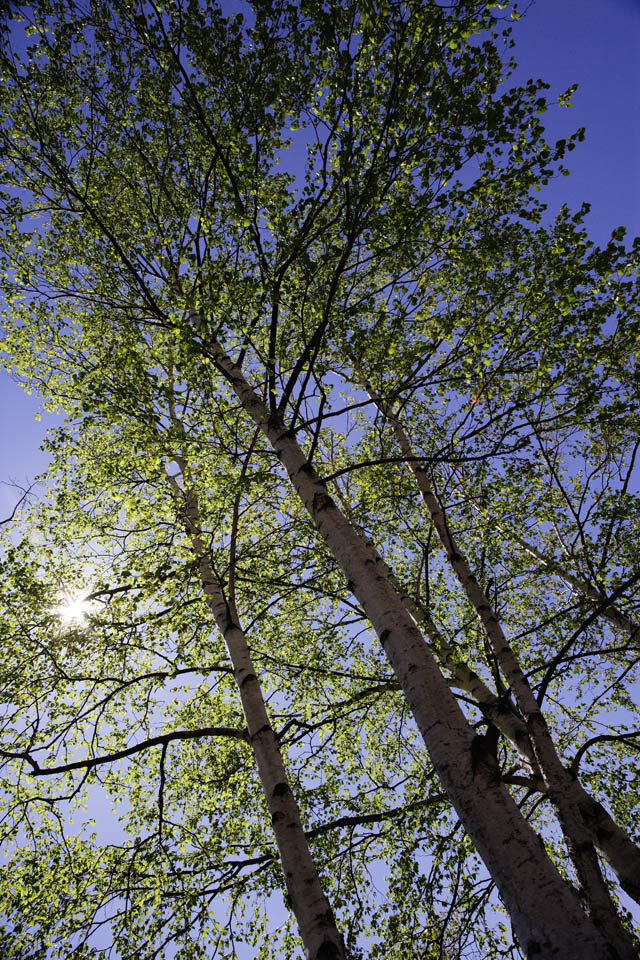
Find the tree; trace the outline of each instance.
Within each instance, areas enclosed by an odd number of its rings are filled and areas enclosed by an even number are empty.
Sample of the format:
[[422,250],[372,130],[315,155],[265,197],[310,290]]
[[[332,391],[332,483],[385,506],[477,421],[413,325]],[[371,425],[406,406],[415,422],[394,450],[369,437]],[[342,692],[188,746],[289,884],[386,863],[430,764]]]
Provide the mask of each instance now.
[[[68,415],[69,425],[52,438],[51,493],[30,515],[27,537],[5,551],[4,606],[8,636],[3,755],[7,762],[5,837],[21,841],[2,886],[17,956],[100,955],[100,930],[122,956],[235,954],[238,927],[262,957],[299,949],[288,924],[274,932],[254,903],[284,886],[307,956],[459,956],[473,937],[488,957],[504,950],[507,928],[477,918],[495,887],[510,916],[516,941],[525,957],[635,957],[634,934],[598,857],[607,858],[625,892],[637,898],[637,847],[620,798],[592,771],[581,785],[574,777],[591,744],[608,745],[607,764],[638,747],[631,728],[585,740],[569,764],[574,702],[561,688],[603,658],[618,681],[636,670],[633,625],[619,645],[610,635],[611,611],[633,624],[632,531],[636,515],[630,483],[637,434],[628,363],[634,351],[637,247],[627,253],[617,232],[603,251],[589,245],[579,213],[543,227],[537,194],[581,134],[550,147],[543,137],[544,83],[502,92],[501,23],[484,4],[253,4],[248,24],[208,3],[78,5],[56,0],[29,8],[26,51],[3,53],[6,349],[12,369]],[[469,504],[492,515],[515,514],[519,546],[559,508],[556,490],[583,506],[558,524],[576,524],[591,578],[570,572],[586,588],[567,612],[558,581],[545,570],[522,590],[513,540],[467,522]],[[125,807],[126,834],[114,844],[99,835],[65,838],[59,808],[83,803],[99,782]],[[583,457],[604,491],[593,506],[580,477],[568,496],[559,456]],[[88,578],[86,623],[60,625],[59,589],[82,589]],[[309,136],[304,170],[279,171],[300,128]],[[613,684],[589,703],[582,729],[593,729],[597,702],[633,709]],[[554,487],[521,466],[535,441]],[[367,876],[378,861],[394,880],[380,898]],[[599,524],[607,527],[607,549],[596,563],[589,553]],[[470,843],[483,859],[489,878],[478,894]],[[452,483],[474,492],[448,506],[445,493]],[[210,903],[227,896],[227,919],[219,923]],[[613,464],[622,478],[625,503],[617,505]],[[551,691],[558,710],[539,709]],[[507,633],[525,623],[516,647]],[[54,876],[63,904],[51,902]]]

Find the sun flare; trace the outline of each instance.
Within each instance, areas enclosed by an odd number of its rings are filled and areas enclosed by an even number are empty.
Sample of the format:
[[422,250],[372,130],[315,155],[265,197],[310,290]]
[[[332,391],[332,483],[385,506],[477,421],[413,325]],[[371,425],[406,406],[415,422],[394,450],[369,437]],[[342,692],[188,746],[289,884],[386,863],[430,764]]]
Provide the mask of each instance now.
[[91,603],[85,599],[83,593],[76,593],[72,594],[65,594],[61,603],[54,607],[52,611],[60,620],[64,626],[72,626],[70,625],[83,626],[86,624],[88,615],[91,609]]

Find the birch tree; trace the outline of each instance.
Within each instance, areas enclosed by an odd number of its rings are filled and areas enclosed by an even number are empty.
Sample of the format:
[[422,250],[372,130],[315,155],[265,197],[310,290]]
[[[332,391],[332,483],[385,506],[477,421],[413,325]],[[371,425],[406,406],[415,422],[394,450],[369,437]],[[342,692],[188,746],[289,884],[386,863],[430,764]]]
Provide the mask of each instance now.
[[[297,949],[288,925],[278,934],[264,917],[242,924],[254,896],[284,884],[309,957],[347,954],[445,956],[464,952],[474,911],[472,843],[510,916],[515,942],[525,957],[636,957],[632,928],[597,857],[607,857],[627,893],[637,894],[632,833],[572,778],[587,747],[566,767],[567,703],[543,717],[537,701],[564,681],[573,632],[542,659],[530,641],[515,656],[481,579],[500,542],[454,529],[434,485],[457,482],[466,462],[481,475],[501,510],[511,474],[535,439],[560,491],[557,448],[582,432],[593,447],[627,383],[615,381],[633,342],[636,248],[628,254],[616,233],[605,250],[591,248],[577,216],[564,211],[549,229],[538,193],[582,134],[549,146],[543,133],[544,83],[509,90],[498,45],[509,40],[503,21],[483,4],[253,4],[246,23],[208,3],[77,5],[59,2],[30,6],[25,53],[14,22],[3,56],[6,349],[13,370],[71,420],[53,440],[52,501],[33,514],[31,541],[7,549],[11,689],[7,696],[8,837],[29,840],[11,868],[21,881],[6,896],[18,950],[46,953],[48,940],[95,956],[102,926],[121,955],[154,956],[171,945],[183,955],[234,954],[238,925],[260,955]],[[129,804],[127,840],[113,846],[87,836],[48,852],[60,804],[85,801],[105,766],[110,793]],[[82,558],[102,543],[89,596],[106,609],[58,635],[51,607],[56,582],[81,581]],[[634,575],[614,564],[615,585],[577,629],[579,637],[618,601],[633,603]],[[507,931],[490,922],[474,933],[484,954],[497,956]],[[55,869],[77,886],[61,912],[51,909],[51,879]],[[489,721],[515,742],[501,758],[474,726]],[[531,790],[553,801],[567,845],[541,815]],[[376,861],[394,878],[380,899],[366,877]],[[431,521],[451,565],[431,574],[434,548],[426,523]],[[183,686],[169,711],[161,696],[182,675],[216,678]],[[412,467],[428,509],[398,479],[403,462]],[[22,933],[35,869],[39,920]],[[201,763],[218,799],[194,801]],[[529,627],[540,606],[529,590],[516,608]],[[484,630],[484,641],[450,576],[455,572]],[[355,841],[353,830],[403,822],[401,838],[379,827]],[[631,729],[605,742],[634,750]],[[272,820],[284,876],[277,874],[268,817]],[[397,427],[391,447],[375,408]],[[225,923],[213,918],[212,902],[227,902]],[[304,164],[286,167],[304,137]],[[210,641],[211,616],[228,646]],[[427,592],[406,590],[423,571]],[[266,807],[249,759],[253,747]],[[455,544],[465,539],[473,550],[467,561]],[[202,739],[197,760],[183,744]],[[41,561],[30,558],[36,543],[45,543]],[[38,663],[36,679],[19,664]],[[622,657],[633,657],[633,630]],[[622,453],[629,481],[634,459]],[[202,834],[205,814],[217,827]]]

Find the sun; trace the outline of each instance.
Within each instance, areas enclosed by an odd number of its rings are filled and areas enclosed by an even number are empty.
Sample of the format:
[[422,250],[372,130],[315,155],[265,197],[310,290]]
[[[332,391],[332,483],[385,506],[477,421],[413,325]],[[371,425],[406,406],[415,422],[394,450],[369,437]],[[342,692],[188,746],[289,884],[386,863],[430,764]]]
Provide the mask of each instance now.
[[85,599],[85,594],[81,592],[75,593],[64,593],[62,602],[51,610],[60,620],[64,626],[72,626],[70,625],[83,626],[86,624],[88,615],[91,610],[91,603]]

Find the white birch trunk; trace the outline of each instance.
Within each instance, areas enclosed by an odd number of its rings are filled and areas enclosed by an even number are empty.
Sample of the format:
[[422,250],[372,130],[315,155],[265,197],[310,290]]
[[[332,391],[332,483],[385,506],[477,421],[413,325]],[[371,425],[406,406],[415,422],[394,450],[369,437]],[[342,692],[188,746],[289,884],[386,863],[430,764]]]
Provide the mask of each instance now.
[[373,552],[340,512],[293,437],[279,418],[270,416],[267,407],[218,344],[210,344],[216,364],[232,386],[240,402],[271,443],[301,499],[377,633],[416,720],[437,773],[467,832],[495,881],[510,914],[514,929],[524,954],[532,960],[622,960],[623,956],[610,946],[579,905],[577,898],[555,869],[536,834],[523,817],[509,793],[486,763],[472,768],[472,732],[415,623],[399,597],[378,568]]
[[566,769],[558,755],[543,714],[534,693],[525,676],[487,596],[471,570],[450,529],[443,510],[431,487],[426,473],[416,459],[409,440],[397,417],[359,372],[365,389],[391,426],[399,446],[415,479],[435,530],[446,553],[448,560],[477,616],[498,664],[512,690],[527,727],[533,753],[547,792],[555,806],[585,906],[597,926],[615,947],[620,957],[635,958],[637,954],[618,916],[601,873],[590,830],[584,820],[575,789],[575,780]]
[[[450,684],[466,693],[476,703],[486,717],[510,741],[532,773],[533,779],[539,779],[539,790],[545,790],[526,724],[513,710],[506,708],[503,702],[466,663],[455,656],[452,648],[433,622],[401,585],[385,561],[377,553],[377,561],[380,568],[402,598],[409,612],[428,637],[439,661],[450,676]],[[567,783],[580,810],[591,841],[599,854],[613,869],[622,888],[631,898],[640,904],[640,850],[599,801],[592,797],[570,771],[565,768]]]
[[255,760],[273,828],[289,901],[297,922],[306,960],[346,960],[345,945],[336,924],[332,908],[325,894],[304,833],[297,804],[289,784],[276,735],[271,726],[261,688],[252,660],[249,647],[233,602],[229,602],[212,568],[202,536],[198,499],[181,457],[175,457],[184,477],[186,489],[182,490],[174,480],[172,486],[194,550],[207,605],[226,644],[246,721],[249,741]]

